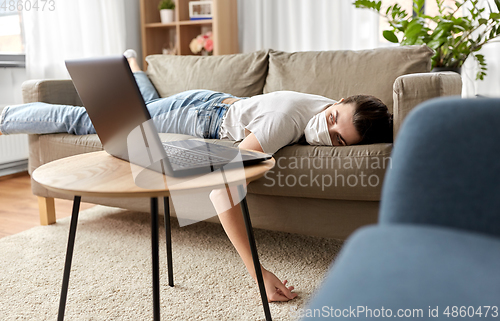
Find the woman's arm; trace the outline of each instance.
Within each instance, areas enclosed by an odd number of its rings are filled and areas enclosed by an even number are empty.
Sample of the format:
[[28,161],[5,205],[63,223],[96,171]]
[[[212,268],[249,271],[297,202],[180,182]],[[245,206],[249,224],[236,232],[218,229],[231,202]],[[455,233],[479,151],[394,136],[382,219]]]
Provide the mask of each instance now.
[[253,133],[250,133],[240,144],[238,147],[241,149],[253,150],[256,151],[263,152],[263,150],[259,142],[256,137]]
[[[226,233],[239,254],[252,277],[256,280],[256,276],[252,257],[240,206],[239,204],[222,213],[218,211],[218,215],[221,222]],[[272,273],[261,266],[268,299],[268,301],[287,301],[296,297],[298,294],[290,292],[295,288],[292,286],[287,286],[287,280],[281,281]],[[263,152],[262,147],[253,133],[251,133],[240,143],[239,148]],[[227,198],[228,193],[232,193],[230,189],[223,190],[214,190],[210,195],[212,202],[217,210],[217,203],[221,203],[221,199]]]

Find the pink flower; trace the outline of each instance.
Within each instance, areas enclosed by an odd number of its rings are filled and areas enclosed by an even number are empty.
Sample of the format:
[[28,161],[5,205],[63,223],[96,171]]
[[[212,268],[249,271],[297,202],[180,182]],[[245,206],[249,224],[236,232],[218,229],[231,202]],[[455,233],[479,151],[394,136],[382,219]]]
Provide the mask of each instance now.
[[206,51],[211,52],[213,49],[213,40],[211,39],[207,39],[205,43],[205,46],[204,47]]
[[210,54],[213,50],[213,45],[214,47],[212,36],[213,35],[211,31],[209,31],[204,34],[201,34],[192,40],[189,46],[192,52],[196,54],[200,52],[203,49]]

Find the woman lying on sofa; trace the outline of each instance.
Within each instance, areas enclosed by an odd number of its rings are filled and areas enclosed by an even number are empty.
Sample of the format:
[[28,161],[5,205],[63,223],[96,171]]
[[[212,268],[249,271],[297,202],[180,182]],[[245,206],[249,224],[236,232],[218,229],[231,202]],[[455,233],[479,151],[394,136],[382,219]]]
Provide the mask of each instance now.
[[[372,96],[358,95],[336,101],[320,96],[288,91],[275,92],[247,98],[240,98],[227,94],[204,90],[194,90],[183,92],[167,98],[160,98],[157,92],[145,73],[138,67],[135,51],[127,50],[125,54],[150,114],[159,132],[185,134],[204,138],[242,140],[238,147],[273,154],[282,147],[295,143],[304,138],[310,145],[345,146],[349,145],[392,142],[392,116],[385,105],[378,99]],[[5,107],[0,117],[0,134],[30,134],[67,133],[78,135],[96,134],[84,107],[55,105],[37,102],[22,105]],[[243,261],[252,277],[256,280],[255,271],[240,206],[235,206],[229,210],[217,212],[224,229]],[[287,280],[281,281],[271,272],[261,266],[267,295],[269,301],[287,301],[296,297],[293,286],[287,286]],[[210,197],[217,211],[218,199],[225,190],[212,191]],[[210,121],[206,122],[207,117],[197,117],[200,112],[210,115]]]

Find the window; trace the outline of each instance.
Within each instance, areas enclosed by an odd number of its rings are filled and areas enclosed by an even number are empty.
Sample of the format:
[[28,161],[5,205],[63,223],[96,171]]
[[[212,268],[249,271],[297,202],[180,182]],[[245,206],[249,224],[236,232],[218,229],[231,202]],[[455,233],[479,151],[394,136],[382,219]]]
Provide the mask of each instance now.
[[25,51],[23,30],[22,25],[22,16],[21,12],[15,11],[9,11],[8,8],[0,8],[0,66],[5,67],[24,67],[24,62],[25,60],[24,55]]

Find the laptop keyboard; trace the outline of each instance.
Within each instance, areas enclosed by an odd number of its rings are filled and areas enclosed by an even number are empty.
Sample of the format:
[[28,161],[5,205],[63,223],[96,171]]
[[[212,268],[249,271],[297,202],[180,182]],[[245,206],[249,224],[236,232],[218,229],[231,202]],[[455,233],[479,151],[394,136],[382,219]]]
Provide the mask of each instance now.
[[180,167],[206,166],[210,166],[216,164],[225,164],[229,162],[229,160],[225,158],[212,155],[170,145],[167,143],[162,143],[170,162]]

